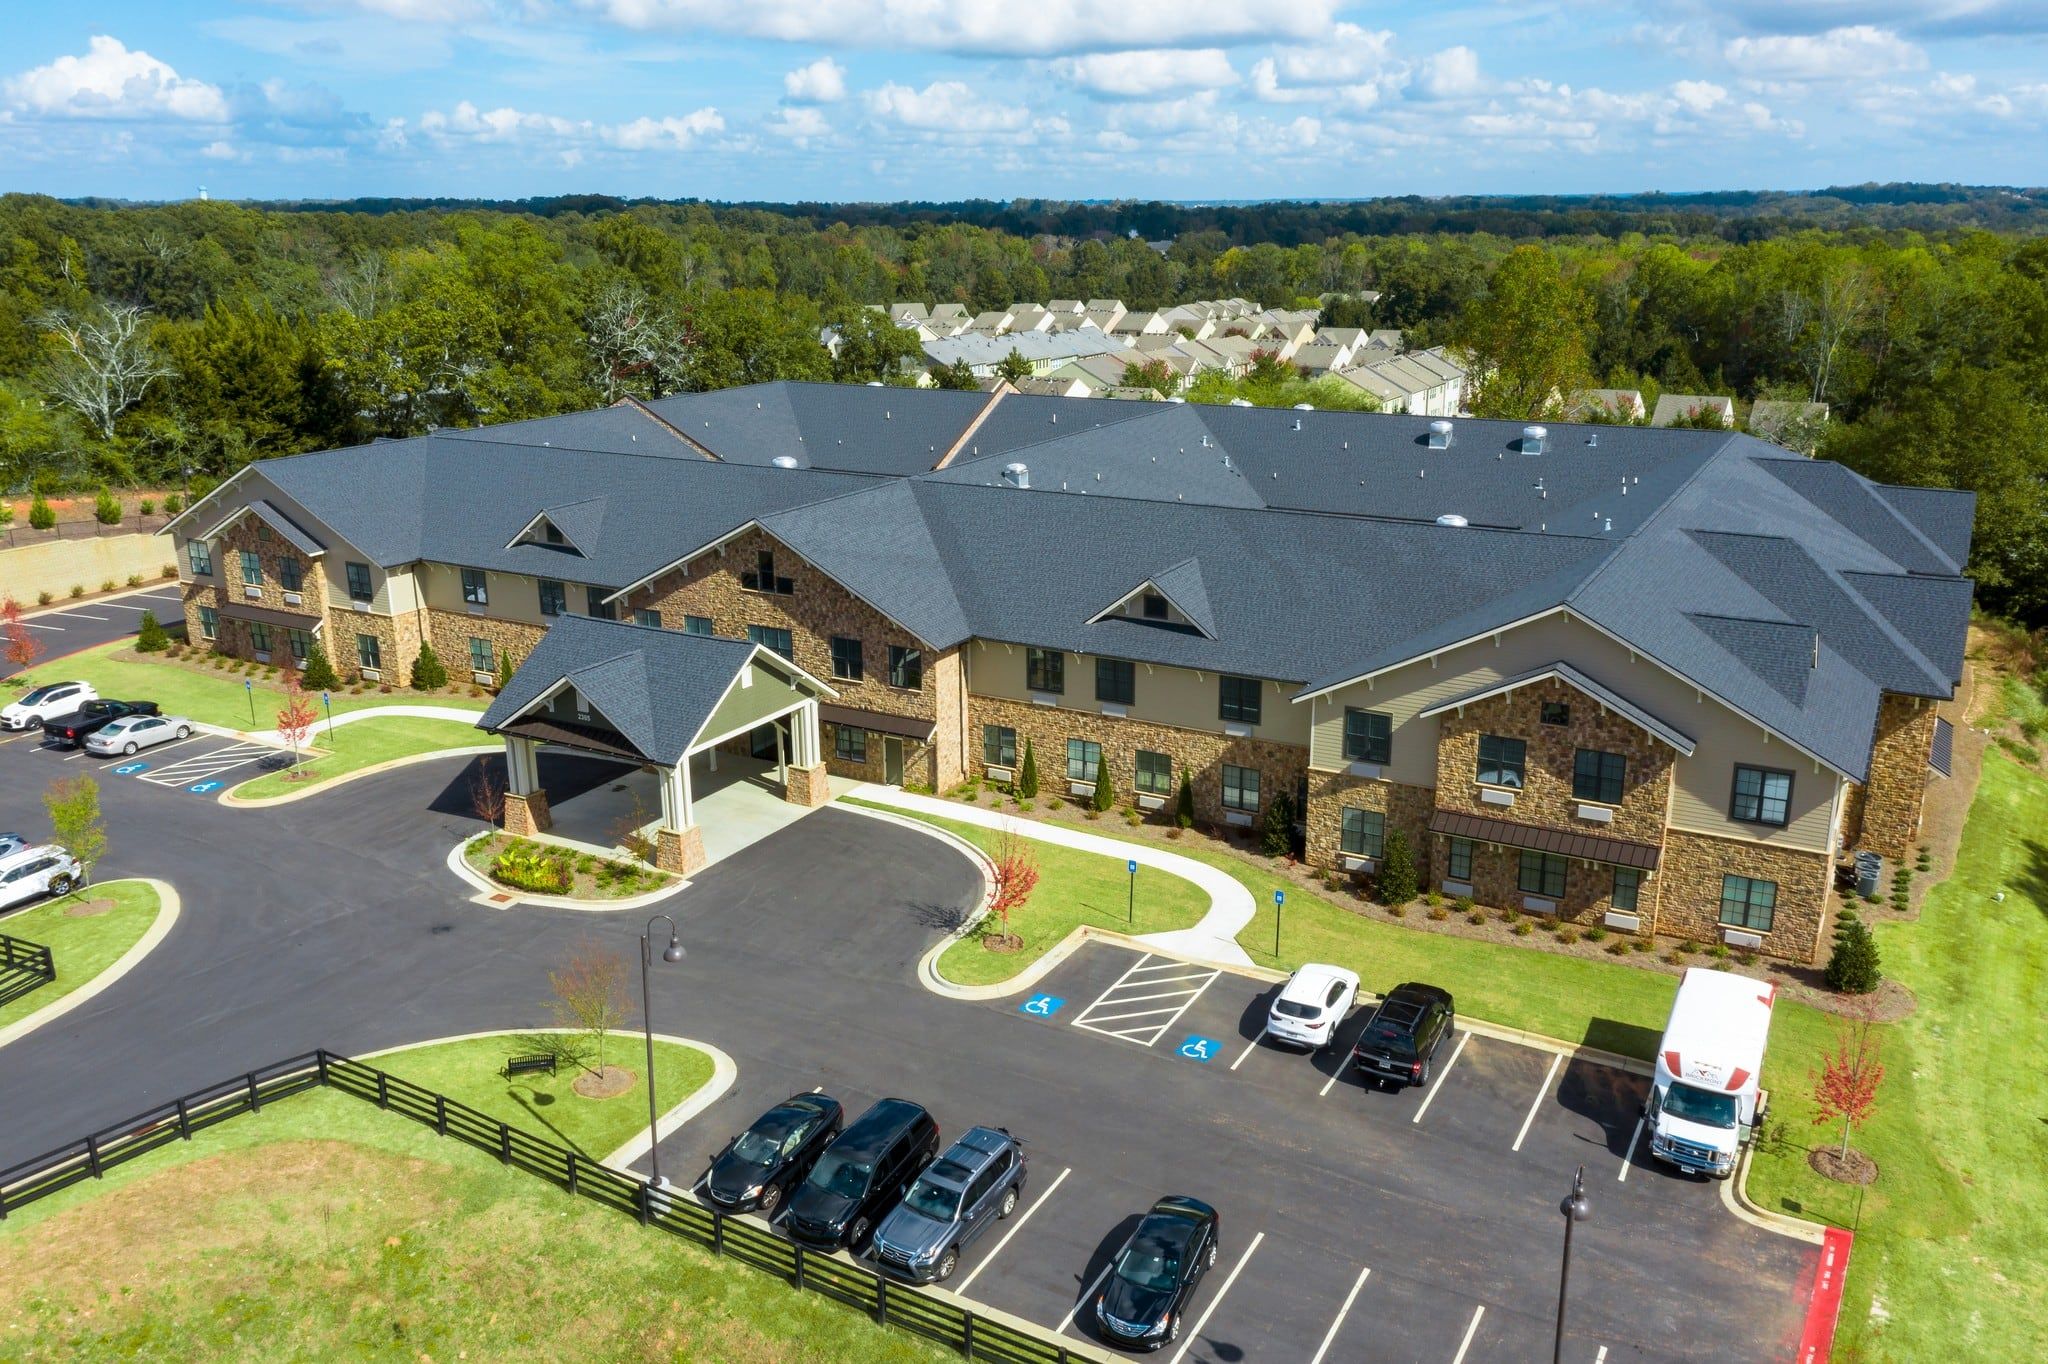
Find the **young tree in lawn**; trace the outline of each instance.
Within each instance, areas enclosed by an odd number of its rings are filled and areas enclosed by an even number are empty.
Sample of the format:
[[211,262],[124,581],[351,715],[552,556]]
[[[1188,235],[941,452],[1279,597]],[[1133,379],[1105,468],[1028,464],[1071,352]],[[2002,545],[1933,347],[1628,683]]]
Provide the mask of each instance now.
[[140,617],[138,634],[135,647],[138,652],[161,652],[169,646],[169,639],[161,624],[157,619],[153,611],[145,610]]
[[320,641],[316,639],[311,643],[301,674],[302,684],[310,691],[330,692],[340,687],[340,680]]
[[1416,865],[1404,832],[1396,828],[1387,830],[1383,839],[1382,856],[1376,886],[1381,903],[1390,906],[1405,905],[1414,900],[1419,889]]
[[54,841],[66,848],[82,864],[81,885],[89,881],[95,866],[104,855],[108,841],[100,806],[98,782],[88,774],[53,781],[44,795],[44,805],[53,830]]
[[1038,795],[1040,784],[1033,743],[1028,737],[1022,761],[1016,781],[1016,789],[1019,797],[1025,799],[1033,799]]
[[1113,807],[1115,796],[1115,786],[1111,775],[1108,755],[1106,753],[1100,756],[1094,790],[1088,807],[1097,812],[1107,812]]
[[592,1044],[596,1075],[604,1075],[603,1049],[607,1035],[631,1021],[632,1012],[626,959],[619,953],[606,949],[594,939],[584,939],[561,969],[549,973],[554,996],[550,1006],[559,1026],[573,1029],[587,1036]]
[[444,689],[448,684],[448,677],[445,667],[429,643],[423,641],[412,671],[411,682],[414,689],[424,691]]
[[277,712],[277,730],[291,748],[293,769],[298,765],[300,748],[307,740],[318,717],[318,712],[313,699],[300,684],[300,674],[289,669],[286,673],[287,690],[284,707]]
[[44,647],[25,623],[20,604],[10,597],[0,604],[0,645],[8,662],[17,668],[20,682],[28,684],[27,673],[43,655]]
[[1278,857],[1291,853],[1295,816],[1294,800],[1286,792],[1280,792],[1268,803],[1261,826],[1261,851],[1265,856]]
[[1177,827],[1184,829],[1192,827],[1194,823],[1195,811],[1190,779],[1184,770],[1183,772],[1175,801],[1175,822]]
[[1844,1125],[1840,1160],[1847,1162],[1853,1125],[1868,1120],[1876,1110],[1877,1094],[1886,1073],[1881,1060],[1882,1039],[1867,1009],[1860,1009],[1854,1015],[1838,1020],[1833,1048],[1824,1056],[1821,1068],[1814,1076],[1815,1126],[1840,1118]]
[[1016,939],[1010,932],[1010,913],[1027,901],[1039,880],[1039,869],[1028,842],[1011,825],[1004,825],[990,853],[994,871],[990,911],[1000,925],[1003,940],[1014,945]]

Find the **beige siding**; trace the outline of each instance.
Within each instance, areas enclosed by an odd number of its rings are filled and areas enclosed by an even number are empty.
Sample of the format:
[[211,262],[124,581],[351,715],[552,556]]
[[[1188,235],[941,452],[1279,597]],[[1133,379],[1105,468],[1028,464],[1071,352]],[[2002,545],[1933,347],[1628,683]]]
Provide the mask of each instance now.
[[[1631,660],[1628,651],[1591,627],[1561,616],[1553,616],[1394,671],[1301,705],[1313,709],[1312,767],[1342,771],[1342,726],[1345,707],[1385,711],[1394,717],[1392,760],[1383,775],[1396,781],[1433,786],[1439,733],[1436,719],[1417,717],[1422,709],[1562,659],[1695,740],[1695,755],[1676,762],[1669,822],[1673,827],[1797,848],[1827,850],[1831,842],[1839,777],[1748,720],[1645,659]],[[1735,766],[1740,763],[1794,772],[1791,821],[1784,830],[1740,823],[1727,818]]]
[[703,725],[702,739],[716,739],[740,730],[751,729],[771,715],[805,699],[806,694],[757,663],[750,663],[751,685],[744,687],[733,685]]
[[[544,627],[550,621],[540,614],[536,579],[525,575],[491,570],[487,575],[487,603],[481,615],[496,619]],[[461,569],[448,565],[422,565],[418,576],[425,604],[432,609],[467,615],[468,606],[463,599]],[[582,587],[575,584],[566,584],[569,610],[583,615]]]
[[[1134,704],[1127,708],[1127,718],[1192,730],[1222,734],[1225,723],[1220,719],[1218,673],[1135,663]],[[1026,686],[1026,649],[1022,646],[976,640],[969,650],[968,690],[977,695],[1027,702],[1033,697]],[[1249,737],[1285,744],[1306,745],[1309,739],[1309,717],[1304,706],[1293,705],[1289,699],[1300,689],[1294,684],[1266,680],[1262,687],[1261,720]],[[1067,653],[1065,667],[1065,691],[1058,699],[1060,709],[1100,714],[1104,705],[1095,699],[1095,655]]]

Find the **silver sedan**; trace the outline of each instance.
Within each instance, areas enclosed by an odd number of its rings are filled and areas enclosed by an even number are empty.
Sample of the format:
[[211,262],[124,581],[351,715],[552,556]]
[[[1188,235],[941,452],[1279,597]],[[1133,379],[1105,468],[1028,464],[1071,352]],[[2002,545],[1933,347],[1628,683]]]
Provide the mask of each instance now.
[[164,743],[189,738],[194,731],[192,722],[185,717],[136,715],[117,719],[87,737],[83,748],[94,754],[132,756],[140,750]]

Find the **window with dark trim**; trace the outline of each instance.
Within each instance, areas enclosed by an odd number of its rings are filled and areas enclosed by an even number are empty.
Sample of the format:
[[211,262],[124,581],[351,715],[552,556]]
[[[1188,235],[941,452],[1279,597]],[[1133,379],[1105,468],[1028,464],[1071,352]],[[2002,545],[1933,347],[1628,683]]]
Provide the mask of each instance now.
[[352,601],[370,602],[374,596],[374,589],[369,565],[356,562],[346,562],[344,566],[346,583],[349,596]]
[[1344,718],[1344,754],[1347,760],[1383,765],[1391,762],[1391,739],[1392,715],[1347,707]]
[[1163,595],[1152,592],[1142,594],[1140,608],[1142,617],[1151,620],[1169,620],[1169,603]]
[[1383,812],[1346,807],[1341,812],[1340,845],[1344,853],[1378,860],[1383,855],[1384,817]]
[[303,581],[303,567],[296,559],[281,555],[278,561],[278,578],[280,586],[284,591],[297,592],[302,591]]
[[1258,679],[1225,675],[1219,678],[1219,716],[1223,721],[1255,725],[1261,720],[1261,684]]
[[251,621],[248,626],[253,649],[260,654],[268,654],[272,644],[271,626],[263,622]]
[[188,563],[192,574],[196,576],[212,576],[213,572],[212,559],[209,545],[205,541],[194,539],[187,542]]
[[285,630],[289,652],[297,664],[303,665],[309,656],[312,640],[311,634],[306,630],[289,627]]
[[1143,794],[1165,795],[1171,792],[1171,755],[1141,749],[1136,752],[1134,789]]
[[242,582],[246,585],[260,585],[263,580],[261,561],[259,554],[252,550],[241,550],[240,557]]
[[866,763],[867,731],[853,726],[841,725],[836,727],[835,742],[835,755],[839,760],[852,763]]
[[774,553],[768,550],[757,551],[755,570],[741,573],[741,584],[744,589],[780,595],[793,595],[793,585],[791,579],[777,576],[775,570]]
[[1069,780],[1077,782],[1094,782],[1100,769],[1101,757],[1101,747],[1099,743],[1078,739],[1068,739],[1067,744],[1067,770]]
[[891,644],[889,648],[889,686],[907,690],[919,690],[922,686],[922,655],[919,649]]
[[747,625],[747,637],[750,642],[767,648],[793,661],[793,643],[791,631],[783,628],[754,625]]
[[614,607],[604,599],[606,594],[602,588],[594,586],[586,586],[586,614],[593,618],[607,620],[616,620],[616,612]]
[[835,679],[859,681],[864,678],[863,650],[862,641],[857,638],[834,636],[830,642],[832,675]]
[[696,615],[685,615],[683,634],[708,637],[714,634],[713,623],[710,618]]
[[461,570],[462,593],[465,604],[484,605],[488,603],[488,575],[484,570],[466,568]]
[[1761,932],[1770,932],[1773,922],[1777,884],[1769,881],[1730,874],[1724,875],[1719,920],[1721,925]]
[[1260,773],[1256,768],[1242,767],[1226,763],[1221,765],[1222,805],[1227,810],[1249,812],[1256,812],[1259,807],[1259,795]]
[[1059,694],[1064,692],[1064,652],[1035,648],[1026,648],[1027,689],[1036,692]]
[[1449,880],[1467,884],[1471,883],[1474,845],[1470,839],[1450,838],[1447,854],[1447,875]]
[[642,609],[634,611],[634,624],[648,628],[663,628],[662,618],[658,610],[648,609]]
[[1569,703],[1557,701],[1543,701],[1540,705],[1540,722],[1546,725],[1561,726],[1569,726],[1571,710]]
[[1793,778],[1792,772],[1737,765],[1735,769],[1730,815],[1736,821],[1783,828],[1788,822]]
[[198,610],[201,637],[209,641],[218,637],[218,614],[216,608],[201,606]]
[[537,585],[540,613],[545,617],[561,616],[566,610],[566,589],[563,583],[555,580],[539,579]]
[[1565,857],[1533,850],[1524,850],[1520,853],[1519,888],[1523,893],[1550,899],[1561,899],[1565,893],[1568,863]]
[[1013,769],[1016,763],[1016,731],[1012,728],[985,724],[983,731],[984,762],[988,765]]
[[1573,786],[1574,795],[1577,800],[1617,805],[1622,801],[1625,782],[1626,761],[1624,755],[1589,749],[1580,749],[1575,752]]
[[1639,869],[1616,867],[1613,872],[1613,886],[1610,898],[1611,907],[1618,911],[1633,912],[1637,909],[1642,873]]
[[376,670],[381,668],[381,649],[378,637],[371,634],[358,633],[356,637],[358,661],[360,668]]
[[1476,778],[1478,783],[1520,790],[1524,784],[1526,744],[1523,740],[1482,734],[1479,739]]
[[1099,702],[1126,706],[1134,704],[1135,690],[1135,664],[1130,660],[1099,657],[1096,661],[1096,698]]
[[471,671],[475,673],[494,673],[496,665],[492,642],[487,638],[473,636],[468,638],[468,647]]

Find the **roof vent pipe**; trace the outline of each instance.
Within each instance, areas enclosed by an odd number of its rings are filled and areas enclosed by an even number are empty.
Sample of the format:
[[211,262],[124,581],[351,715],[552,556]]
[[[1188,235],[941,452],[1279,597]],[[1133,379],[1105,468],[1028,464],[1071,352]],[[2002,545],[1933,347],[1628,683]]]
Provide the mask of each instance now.
[[1470,523],[1465,516],[1453,513],[1440,515],[1435,518],[1435,525],[1447,527],[1467,527]]
[[1547,435],[1547,428],[1541,425],[1528,425],[1523,428],[1521,444],[1522,453],[1539,455],[1544,452],[1544,446]]
[[783,469],[793,469],[799,467],[798,461],[793,457],[786,455],[775,456],[771,461],[773,467]]
[[1292,421],[1292,430],[1298,432],[1303,429],[1301,420],[1297,418]]
[[1028,464],[1020,462],[1013,462],[1005,466],[1003,473],[1004,479],[1010,486],[1020,488],[1030,488]]

